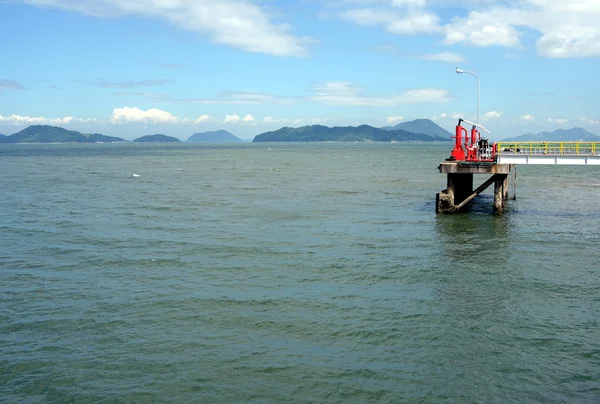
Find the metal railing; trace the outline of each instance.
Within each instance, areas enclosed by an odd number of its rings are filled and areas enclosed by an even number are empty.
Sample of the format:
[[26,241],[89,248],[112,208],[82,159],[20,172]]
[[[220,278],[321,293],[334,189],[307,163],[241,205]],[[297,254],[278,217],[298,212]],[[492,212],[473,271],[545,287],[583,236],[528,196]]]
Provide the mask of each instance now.
[[497,142],[497,149],[498,155],[525,155],[548,156],[600,156],[600,142]]

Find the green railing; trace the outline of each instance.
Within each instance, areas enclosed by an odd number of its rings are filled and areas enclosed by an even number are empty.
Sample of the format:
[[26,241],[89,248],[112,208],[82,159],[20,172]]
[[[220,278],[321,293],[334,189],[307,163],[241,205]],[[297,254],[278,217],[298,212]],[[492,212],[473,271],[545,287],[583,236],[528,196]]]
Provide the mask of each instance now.
[[497,142],[497,150],[499,155],[537,155],[542,156],[546,155],[551,156],[596,156],[600,155],[600,142]]

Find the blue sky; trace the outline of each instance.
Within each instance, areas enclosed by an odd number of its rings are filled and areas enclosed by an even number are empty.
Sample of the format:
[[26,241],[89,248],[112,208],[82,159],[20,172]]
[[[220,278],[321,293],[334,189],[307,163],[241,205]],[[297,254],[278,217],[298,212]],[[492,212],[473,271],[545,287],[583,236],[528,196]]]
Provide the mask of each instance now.
[[0,36],[4,39],[0,67],[0,133],[10,134],[32,124],[48,124],[131,139],[146,134],[161,133],[185,139],[196,132],[223,128],[248,141],[257,134],[285,126],[303,126],[317,123],[332,126],[367,124],[380,127],[418,118],[430,118],[451,131],[459,117],[475,120],[477,85],[476,76],[455,74],[455,66],[478,73],[481,78],[480,121],[492,131],[491,139],[560,128],[582,127],[600,136],[600,0],[585,0],[297,0],[0,0]]

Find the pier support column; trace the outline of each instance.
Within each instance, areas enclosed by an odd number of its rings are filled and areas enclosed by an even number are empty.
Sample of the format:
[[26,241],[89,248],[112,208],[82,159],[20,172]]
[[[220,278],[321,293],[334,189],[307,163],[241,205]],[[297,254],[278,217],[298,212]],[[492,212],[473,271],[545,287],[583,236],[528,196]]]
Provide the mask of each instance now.
[[458,205],[473,193],[473,174],[469,173],[463,174],[447,173],[447,188],[436,196],[436,213],[453,213],[459,210]]
[[473,174],[448,174],[447,179],[448,189],[453,188],[454,196],[454,204],[458,205],[470,195],[473,191]]
[[[446,160],[438,166],[439,172],[447,175],[447,188],[436,195],[436,213],[456,213],[461,211],[476,197],[493,184],[495,189],[494,196],[494,213],[501,214],[504,212],[505,200],[508,196],[508,175],[511,171],[513,165],[507,164],[498,164],[490,162],[483,162],[475,163],[471,162],[451,161]],[[475,190],[473,190],[473,174],[491,174],[491,176]]]
[[454,213],[456,210],[456,206],[454,203],[454,191],[453,186],[452,188],[448,188],[442,191],[436,195],[436,213]]
[[[505,184],[507,181],[508,174],[497,174],[494,185],[494,213],[500,215],[504,213],[505,193]],[[506,191],[508,188],[506,185]]]

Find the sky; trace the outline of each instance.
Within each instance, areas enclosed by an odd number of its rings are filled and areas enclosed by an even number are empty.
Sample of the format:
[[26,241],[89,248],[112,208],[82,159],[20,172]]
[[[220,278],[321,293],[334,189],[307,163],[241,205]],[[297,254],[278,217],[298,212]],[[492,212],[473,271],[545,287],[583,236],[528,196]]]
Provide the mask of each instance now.
[[9,135],[33,124],[50,124],[89,133],[97,132],[129,139],[158,132],[185,140],[195,132],[224,129],[247,141],[256,135],[285,126],[323,125],[338,126],[366,124],[379,127],[419,118],[429,118],[452,132],[458,118],[477,120],[477,76],[470,74],[456,74],[455,67],[476,73],[480,79],[480,123],[491,131],[491,141],[532,132],[580,127],[600,136],[600,0],[132,0],[0,0],[0,35],[3,39],[0,64],[0,133]]

